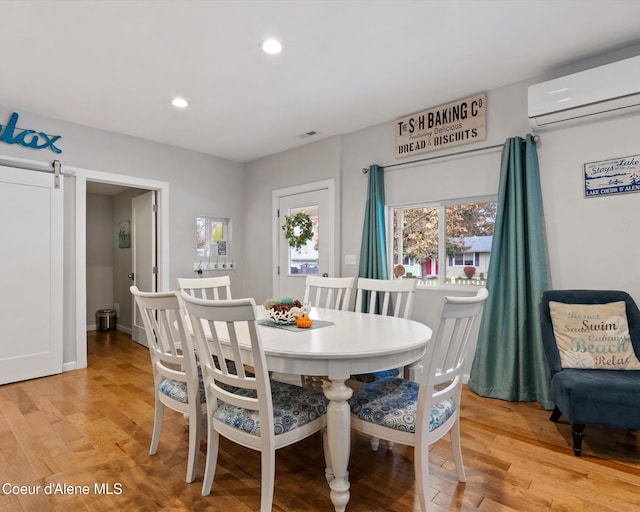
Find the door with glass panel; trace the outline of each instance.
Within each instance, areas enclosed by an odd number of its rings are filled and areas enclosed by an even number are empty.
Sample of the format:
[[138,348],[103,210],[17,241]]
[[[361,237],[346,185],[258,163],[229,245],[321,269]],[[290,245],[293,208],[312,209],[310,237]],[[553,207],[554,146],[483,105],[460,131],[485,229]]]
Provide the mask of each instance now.
[[[278,258],[276,274],[274,281],[274,296],[279,297],[303,298],[305,283],[307,275],[334,275],[334,219],[332,191],[327,188],[321,188],[316,190],[280,196],[278,200],[277,236],[278,252]],[[292,217],[301,212],[305,213],[311,221],[313,234],[309,240],[300,247],[292,247],[286,237],[286,232],[282,228],[286,223],[286,216]],[[300,227],[296,226],[293,230],[297,237],[300,232]]]

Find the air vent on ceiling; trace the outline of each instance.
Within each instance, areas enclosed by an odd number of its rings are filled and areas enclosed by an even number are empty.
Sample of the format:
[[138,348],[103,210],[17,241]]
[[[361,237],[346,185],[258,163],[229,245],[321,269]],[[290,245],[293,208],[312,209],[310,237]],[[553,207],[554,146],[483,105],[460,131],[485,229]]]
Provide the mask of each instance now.
[[312,130],[313,131],[310,131],[300,135],[298,135],[298,138],[304,139],[315,135],[317,134],[317,132]]

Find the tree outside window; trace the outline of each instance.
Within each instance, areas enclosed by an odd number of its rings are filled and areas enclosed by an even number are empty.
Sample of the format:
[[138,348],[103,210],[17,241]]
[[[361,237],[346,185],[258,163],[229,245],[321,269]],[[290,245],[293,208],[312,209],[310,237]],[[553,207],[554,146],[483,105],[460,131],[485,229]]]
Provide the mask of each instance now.
[[424,285],[454,284],[485,285],[486,280],[497,207],[496,201],[483,200],[468,202],[418,205],[407,207],[392,207],[393,223],[393,266],[401,263],[405,268],[404,278],[419,278]]

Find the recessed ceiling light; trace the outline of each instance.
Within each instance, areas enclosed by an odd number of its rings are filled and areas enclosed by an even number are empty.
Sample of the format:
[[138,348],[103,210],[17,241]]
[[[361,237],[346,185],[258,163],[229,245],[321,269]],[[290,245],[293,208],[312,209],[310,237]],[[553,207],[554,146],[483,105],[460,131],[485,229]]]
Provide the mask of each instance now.
[[279,54],[282,50],[282,46],[280,42],[274,39],[267,39],[261,43],[261,47],[264,52],[268,54]]
[[176,97],[171,102],[174,107],[179,108],[185,108],[188,106],[188,102],[184,99],[182,98]]

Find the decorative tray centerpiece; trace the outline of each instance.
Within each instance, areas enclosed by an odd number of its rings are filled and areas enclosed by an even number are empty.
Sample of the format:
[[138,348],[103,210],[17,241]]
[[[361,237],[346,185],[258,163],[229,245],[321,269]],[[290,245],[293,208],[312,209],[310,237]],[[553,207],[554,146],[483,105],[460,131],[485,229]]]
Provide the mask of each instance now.
[[287,297],[280,299],[268,299],[263,305],[265,312],[266,318],[275,323],[283,325],[296,324],[299,317],[308,315],[309,307],[298,300]]

